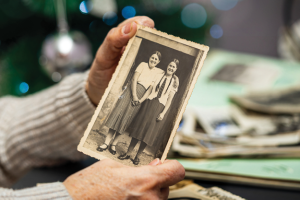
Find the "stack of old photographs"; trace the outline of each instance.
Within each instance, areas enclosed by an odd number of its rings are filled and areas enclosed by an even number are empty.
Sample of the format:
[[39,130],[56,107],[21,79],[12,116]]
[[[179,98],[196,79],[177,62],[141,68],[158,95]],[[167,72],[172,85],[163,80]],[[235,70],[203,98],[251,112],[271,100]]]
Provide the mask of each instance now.
[[250,55],[217,50],[211,52],[202,71],[189,102],[171,148],[173,152],[169,153],[169,158],[174,157],[186,168],[186,178],[227,182],[258,186],[294,189],[300,190],[300,147],[299,143],[300,133],[299,121],[300,115],[300,83],[299,79],[300,69],[300,64]]
[[296,158],[300,157],[300,87],[293,87],[288,89],[250,93],[243,96],[231,96],[230,98],[234,104],[227,107],[202,109],[198,108],[191,108],[186,111],[179,133],[174,141],[173,149],[182,155],[191,157],[204,158],[210,158],[234,156],[247,157],[281,157]]
[[205,188],[197,184],[196,184],[191,180],[184,180],[172,186],[170,186],[170,192],[168,198],[169,200],[182,199],[189,199],[210,200],[220,200],[224,199],[231,200],[245,200],[245,199],[231,193],[222,189],[217,187]]
[[231,182],[265,186],[272,186],[293,189],[300,189],[300,173],[299,169],[300,163],[300,87],[292,87],[287,89],[248,93],[247,95],[235,96],[229,97],[232,102],[231,106],[210,108],[189,107],[185,113],[172,147],[173,152],[177,152],[181,157],[177,158],[185,167],[187,177]]

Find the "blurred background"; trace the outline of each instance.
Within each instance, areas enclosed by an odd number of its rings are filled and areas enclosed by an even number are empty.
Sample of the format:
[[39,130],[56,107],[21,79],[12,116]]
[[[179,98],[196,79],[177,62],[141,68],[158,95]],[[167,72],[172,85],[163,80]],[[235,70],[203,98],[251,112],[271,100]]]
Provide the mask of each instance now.
[[[292,1],[276,0],[278,1],[267,0],[258,1],[252,0],[127,0],[88,0],[84,1],[76,0],[0,0],[0,96],[11,94],[11,95],[22,96],[33,93],[54,84],[67,74],[77,71],[82,71],[88,68],[96,51],[110,29],[125,19],[138,15],[146,15],[152,18],[155,22],[157,29],[182,38],[210,46],[212,50],[216,48],[273,57],[280,57],[278,50],[280,34],[285,24],[284,3]],[[300,2],[295,0],[288,10],[288,26],[300,19]]]
[[[239,184],[300,190],[300,184],[300,97],[300,1],[291,0],[125,0],[0,0],[0,97],[5,95],[24,96],[34,93],[57,83],[69,74],[87,70],[90,66],[94,56],[109,30],[124,20],[139,15],[145,15],[155,20],[155,29],[211,47],[196,85],[169,155],[176,158],[185,166],[188,178],[201,180],[200,184],[206,186],[216,185],[246,198],[265,199],[265,194],[270,195],[268,199],[280,199],[285,198],[296,199],[297,193],[227,185],[219,182],[231,182]],[[15,185],[15,189],[32,186],[38,182],[63,181],[68,175],[96,161],[91,159],[78,165],[70,164],[54,169],[34,169]],[[267,91],[252,97],[248,92],[262,90]],[[218,160],[200,160],[204,158],[218,158]],[[207,182],[203,180],[218,181],[218,182]]]

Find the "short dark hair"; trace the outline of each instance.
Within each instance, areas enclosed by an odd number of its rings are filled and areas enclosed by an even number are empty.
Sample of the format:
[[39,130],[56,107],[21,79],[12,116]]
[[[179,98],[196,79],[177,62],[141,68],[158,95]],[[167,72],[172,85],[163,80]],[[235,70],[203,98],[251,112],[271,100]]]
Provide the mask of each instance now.
[[158,57],[160,61],[161,59],[161,53],[159,51],[155,51],[150,55],[156,54]]

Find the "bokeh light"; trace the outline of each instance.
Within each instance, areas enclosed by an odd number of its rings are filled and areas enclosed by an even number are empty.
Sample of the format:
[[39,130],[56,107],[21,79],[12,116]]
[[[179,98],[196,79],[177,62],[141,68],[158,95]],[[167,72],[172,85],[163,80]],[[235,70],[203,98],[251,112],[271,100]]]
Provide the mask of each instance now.
[[114,25],[117,21],[118,19],[118,17],[116,13],[112,12],[109,12],[105,13],[102,19],[103,19],[104,23],[110,26]]
[[92,8],[92,4],[88,1],[82,1],[79,6],[80,11],[84,14],[88,14],[90,12]]
[[222,37],[223,33],[223,30],[221,26],[217,25],[213,25],[210,29],[210,33],[213,38],[217,39],[221,37]]
[[212,3],[217,9],[222,10],[229,10],[236,6],[236,4],[237,4],[239,0],[211,0]]
[[62,78],[61,74],[58,72],[53,72],[51,77],[54,82],[59,82]]
[[72,38],[68,35],[62,35],[61,37],[60,35],[57,41],[57,47],[59,52],[63,54],[67,54],[70,53],[73,47],[73,42]]
[[109,12],[113,12],[118,13],[118,8],[117,1],[115,0],[88,0],[92,5],[91,4],[92,8],[91,11],[88,13],[97,17],[98,17],[102,18],[105,13]]
[[122,16],[126,19],[134,17],[136,15],[136,11],[134,7],[130,6],[127,6],[123,8],[122,11]]
[[183,24],[190,28],[198,28],[204,25],[206,21],[207,17],[207,15],[206,11],[203,6],[200,5],[196,3],[191,3],[184,7],[181,13],[181,19]]
[[175,13],[180,10],[181,10],[182,6],[182,0],[152,0],[153,3],[156,9],[160,12],[166,15],[171,15]]
[[29,88],[29,86],[26,82],[22,82],[19,86],[19,88],[20,92],[24,94],[24,93],[28,92]]

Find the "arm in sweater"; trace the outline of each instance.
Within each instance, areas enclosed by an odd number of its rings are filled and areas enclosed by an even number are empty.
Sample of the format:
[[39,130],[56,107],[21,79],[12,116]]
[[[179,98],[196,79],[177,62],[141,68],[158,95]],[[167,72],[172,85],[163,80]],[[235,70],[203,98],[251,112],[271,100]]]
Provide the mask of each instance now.
[[[24,98],[6,97],[0,99],[0,186],[8,187],[13,183],[21,176],[33,167],[54,165],[66,160],[79,160],[85,157],[83,154],[77,151],[77,146],[94,112],[95,108],[91,103],[85,91],[85,84],[86,74],[76,74],[66,78],[59,84],[36,94],[28,96]],[[0,197],[4,194],[12,193],[11,190],[0,189]],[[56,186],[61,183],[56,183],[55,187],[65,188],[62,186]]]
[[[142,16],[138,16],[126,20],[111,30],[97,52],[93,63],[91,67],[90,74],[86,86],[86,90],[89,95],[88,99],[82,83],[83,78],[77,75],[70,77],[57,86],[44,92],[22,99],[8,97],[4,99],[0,100],[0,185],[8,186],[22,174],[33,166],[52,165],[58,163],[62,160],[67,159],[77,160],[82,158],[83,154],[76,152],[76,147],[94,111],[93,106],[89,103],[89,99],[95,104],[99,102],[118,64],[121,55],[129,39],[133,37],[137,30],[137,24],[154,28],[154,22],[150,18]],[[122,165],[119,169],[123,169],[122,175],[115,175],[115,169],[111,168],[116,166],[117,162],[97,162],[98,169],[96,174],[109,180],[128,175],[127,182],[117,182],[117,189],[115,183],[103,184],[107,182],[96,182],[105,186],[101,188],[89,186],[87,191],[85,186],[76,174],[70,176],[67,180],[75,180],[79,181],[77,185],[69,184],[64,182],[65,187],[70,191],[74,191],[78,186],[83,186],[83,190],[72,193],[73,197],[86,195],[90,198],[98,197],[100,195],[106,198],[116,194],[119,189],[120,184],[129,190],[128,186],[133,182],[140,183],[138,177],[131,175],[136,173],[136,168],[129,168]],[[151,180],[158,181],[150,189],[147,180],[144,185],[147,190],[145,197],[149,194],[157,194],[156,197],[161,196],[167,197],[168,190],[162,189],[183,179],[184,171],[182,166],[174,161],[170,161],[169,164],[165,164],[158,169],[146,166],[140,169],[141,173],[145,170],[152,169],[152,173]],[[32,193],[46,194],[41,191],[49,191],[46,198],[62,198],[66,199],[68,197],[62,197],[60,191],[65,189],[61,183],[52,183],[43,189],[38,187],[26,190],[18,191],[12,191],[3,189],[0,193],[0,197],[11,199],[17,196],[26,199],[41,199],[45,197],[33,196]],[[92,166],[83,171],[90,177],[91,185],[95,185],[94,180],[101,180],[95,176]],[[164,180],[158,175],[157,170],[164,174],[170,174],[170,177],[166,176]],[[121,192],[118,199],[126,199],[130,196]],[[140,184],[132,188],[133,191],[139,191]],[[103,168],[112,173],[102,173]],[[14,193],[10,195],[6,196],[9,192]],[[146,179],[141,176],[142,180]]]

